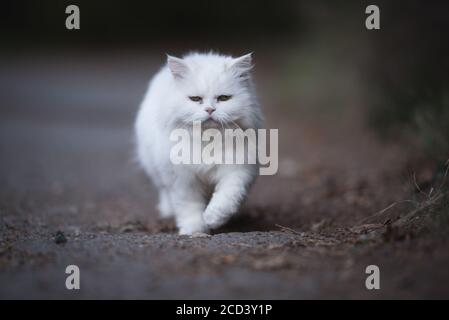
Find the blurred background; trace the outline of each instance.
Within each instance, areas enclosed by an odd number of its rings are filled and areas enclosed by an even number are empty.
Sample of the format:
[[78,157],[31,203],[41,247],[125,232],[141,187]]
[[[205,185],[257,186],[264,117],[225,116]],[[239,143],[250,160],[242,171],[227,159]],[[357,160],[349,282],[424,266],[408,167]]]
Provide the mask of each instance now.
[[[341,227],[348,227],[396,201],[425,192],[443,178],[449,151],[449,3],[445,1],[297,1],[277,0],[161,1],[87,0],[31,1],[15,0],[0,3],[0,212],[1,216],[0,277],[3,297],[50,296],[59,291],[51,280],[57,265],[76,258],[84,262],[99,297],[180,297],[192,287],[215,290],[209,297],[269,297],[274,286],[280,297],[335,297],[335,293],[358,298],[362,293],[334,283],[328,255],[311,264],[298,261],[302,284],[291,288],[293,275],[281,268],[275,272],[273,287],[265,274],[228,274],[229,287],[215,282],[213,271],[209,284],[202,278],[160,277],[173,285],[169,287],[162,283],[149,293],[140,287],[131,288],[128,283],[139,283],[142,273],[151,272],[150,278],[155,284],[172,259],[181,259],[186,270],[197,266],[184,253],[176,251],[149,271],[131,263],[136,257],[128,245],[137,239],[133,232],[157,233],[174,231],[174,227],[156,220],[154,190],[133,161],[133,121],[150,79],[165,61],[165,53],[179,56],[193,50],[239,55],[254,51],[254,76],[269,128],[280,129],[279,175],[259,179],[243,211],[243,218],[230,225],[228,231],[273,231],[282,225],[312,232],[327,230],[336,238]],[[437,277],[426,286],[392,278],[388,285],[397,295],[418,297],[442,294],[434,283],[445,283],[447,272],[430,263],[422,268]],[[111,255],[121,262],[103,277],[113,278],[116,270],[123,274],[122,291],[115,296],[100,274]],[[65,248],[65,253],[47,244],[58,229],[70,239],[85,239],[86,246]],[[80,7],[80,30],[67,30],[65,7],[74,3]],[[367,30],[365,9],[370,3],[380,7],[380,30]],[[355,251],[335,269],[351,273]],[[118,245],[106,237],[111,233],[125,234],[125,244]],[[40,283],[29,282],[22,270],[29,266]],[[407,264],[402,261],[391,259],[392,274]],[[410,181],[411,170],[416,171],[416,184]],[[443,211],[448,222],[447,205],[437,210]],[[185,287],[175,290],[177,280]],[[420,264],[410,263],[410,267],[420,268]],[[236,289],[238,282],[247,287]],[[123,259],[123,251],[132,256]],[[101,240],[90,242],[90,236]]]
[[[37,76],[26,64],[47,63],[46,68],[55,68],[65,76],[66,81],[78,79],[85,85],[94,77],[105,76],[97,85],[102,86],[106,80],[113,82],[122,90],[110,90],[106,99],[120,98],[123,109],[130,109],[140,101],[134,93],[144,91],[143,84],[163,61],[165,53],[181,55],[192,50],[207,51],[212,50],[237,55],[254,50],[260,74],[268,84],[262,88],[268,104],[275,102],[278,108],[325,110],[339,114],[342,108],[355,104],[364,109],[365,120],[385,137],[403,135],[440,160],[447,156],[448,144],[448,40],[448,4],[444,1],[409,1],[406,5],[384,1],[375,2],[381,9],[381,30],[368,31],[365,27],[367,1],[348,1],[343,4],[337,4],[331,1],[243,1],[231,0],[214,2],[206,1],[149,2],[141,0],[131,1],[75,1],[81,10],[81,30],[69,30],[65,28],[65,9],[72,1],[41,1],[4,1],[0,15],[2,66],[2,109],[18,109],[11,104],[18,99],[31,99],[30,94],[22,94],[29,90],[43,98],[60,90],[37,90],[26,85],[12,67],[17,67]],[[111,73],[122,68],[122,77],[112,79]],[[94,69],[88,74],[79,71],[88,64]],[[136,90],[126,99],[126,85]],[[85,91],[76,98],[87,99]],[[40,77],[51,76],[48,72],[41,72]],[[23,112],[33,112],[22,104]],[[57,106],[55,112],[63,113],[61,106]],[[67,105],[70,99],[57,100]],[[108,104],[104,99],[95,104]],[[20,67],[13,64],[20,59]],[[83,90],[70,90],[74,94]],[[64,70],[57,64],[64,64]],[[124,78],[133,75],[135,79]]]

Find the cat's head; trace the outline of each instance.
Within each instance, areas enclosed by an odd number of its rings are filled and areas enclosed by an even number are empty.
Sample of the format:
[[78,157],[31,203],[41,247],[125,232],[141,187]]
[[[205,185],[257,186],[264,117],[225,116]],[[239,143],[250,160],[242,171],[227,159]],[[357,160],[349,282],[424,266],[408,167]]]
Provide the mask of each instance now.
[[205,54],[194,53],[182,58],[167,56],[167,65],[174,80],[176,93],[176,103],[181,110],[177,110],[177,115],[184,124],[190,124],[194,121],[201,121],[204,126],[216,127],[227,126],[247,126],[254,122],[256,104],[251,81],[250,71],[252,67],[251,53],[237,58],[209,53]]

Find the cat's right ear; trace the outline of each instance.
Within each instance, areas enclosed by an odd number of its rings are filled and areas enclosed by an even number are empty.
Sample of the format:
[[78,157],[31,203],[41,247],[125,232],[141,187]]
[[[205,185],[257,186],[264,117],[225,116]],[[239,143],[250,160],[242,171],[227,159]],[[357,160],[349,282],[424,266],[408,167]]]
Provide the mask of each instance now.
[[171,56],[167,54],[167,63],[168,67],[175,79],[180,79],[184,78],[187,74],[189,70],[189,68],[184,60],[176,57]]

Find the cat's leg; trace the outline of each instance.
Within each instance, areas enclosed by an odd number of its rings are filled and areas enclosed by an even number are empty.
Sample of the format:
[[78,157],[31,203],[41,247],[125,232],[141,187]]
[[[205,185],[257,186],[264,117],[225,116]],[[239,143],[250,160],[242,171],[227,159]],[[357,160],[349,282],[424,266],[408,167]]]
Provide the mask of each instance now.
[[245,198],[249,187],[253,181],[255,176],[253,168],[242,167],[231,170],[222,176],[217,185],[210,201],[203,215],[204,220],[208,227],[213,228],[219,227],[229,220],[229,218],[238,211],[240,205]]
[[157,207],[158,210],[161,218],[169,218],[174,216],[174,211],[173,207],[171,203],[170,197],[168,192],[165,188],[161,188],[159,191],[159,199]]
[[184,235],[188,235],[203,234],[208,232],[208,228],[205,223],[202,215],[206,206],[206,200],[199,184],[192,181],[187,181],[183,178],[178,180],[173,187],[170,196],[172,203],[174,209],[177,227],[179,228],[179,234]]

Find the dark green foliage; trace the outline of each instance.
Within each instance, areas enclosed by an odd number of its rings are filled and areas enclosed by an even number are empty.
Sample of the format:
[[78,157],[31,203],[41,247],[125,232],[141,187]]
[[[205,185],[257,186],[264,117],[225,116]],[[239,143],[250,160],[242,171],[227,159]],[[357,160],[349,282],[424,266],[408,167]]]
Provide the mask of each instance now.
[[373,97],[368,121],[386,138],[392,138],[398,135],[422,157],[427,157],[440,161],[445,161],[449,156],[449,47],[447,39],[449,38],[449,20],[446,13],[448,5],[443,2],[431,1],[425,6],[419,6],[413,2],[405,6],[393,5],[387,9],[388,26],[388,32],[378,33],[372,40],[376,53],[371,74],[372,88],[369,89]]

